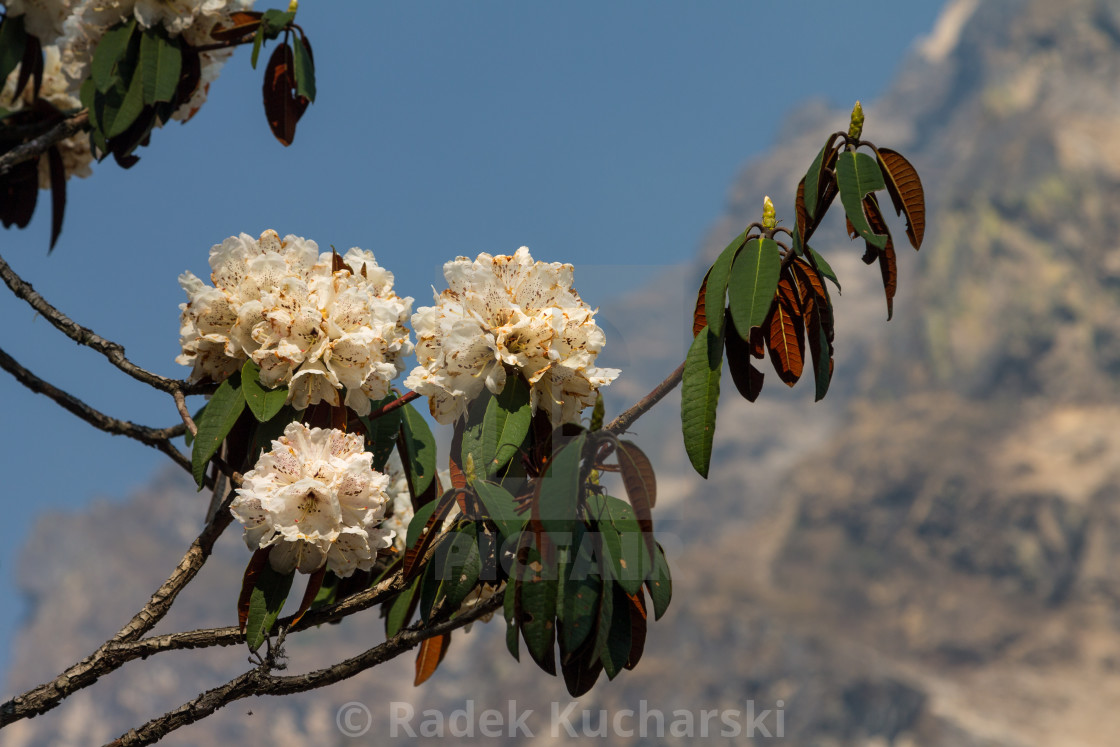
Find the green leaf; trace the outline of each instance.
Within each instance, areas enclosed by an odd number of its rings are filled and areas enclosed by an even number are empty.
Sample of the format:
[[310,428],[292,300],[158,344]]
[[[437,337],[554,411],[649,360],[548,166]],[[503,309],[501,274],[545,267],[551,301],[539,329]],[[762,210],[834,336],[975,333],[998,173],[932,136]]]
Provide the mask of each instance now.
[[[636,594],[652,570],[652,563],[641,528],[633,508],[628,502],[611,496],[603,496],[607,512],[618,539],[617,545],[612,544],[612,551],[617,550],[617,554],[612,559],[612,568],[620,586],[629,594]],[[604,522],[599,523],[600,530],[604,528]]]
[[815,219],[818,199],[820,191],[820,180],[823,175],[823,170],[826,154],[830,152],[835,135],[832,135],[816,156],[804,178],[805,182],[804,194],[806,211],[810,220]]
[[409,403],[399,409],[401,416],[401,429],[407,453],[402,455],[405,466],[409,470],[414,496],[423,495],[433,480],[436,472],[436,449],[434,436],[421,414]]
[[816,268],[822,276],[830,280],[836,287],[839,293],[842,290],[835,273],[823,256],[810,247],[806,246]]
[[707,477],[711,455],[719,393],[719,383],[722,366],[723,340],[706,327],[694,339],[687,355],[682,383],[681,406],[682,427],[686,451],[693,466],[702,477]]
[[122,134],[136,121],[144,107],[143,94],[143,76],[137,67],[129,80],[127,92],[123,98],[115,115],[112,119],[105,134],[109,139]]
[[[544,671],[555,675],[555,658],[554,653],[557,580],[545,578],[542,573],[531,573],[528,577],[523,579],[520,585],[521,632],[531,656]],[[539,553],[533,552],[530,563],[534,565],[539,562]]]
[[587,435],[581,433],[559,449],[549,464],[544,475],[540,480],[539,495],[534,507],[544,528],[556,544],[563,544],[569,541],[574,525],[579,521],[578,508],[581,495],[581,473],[582,449]]
[[260,51],[261,50],[264,37],[264,28],[262,24],[258,29],[255,35],[251,58],[251,65],[253,69],[256,69]]
[[261,30],[266,38],[270,40],[277,38],[294,19],[296,14],[295,12],[286,12],[276,9],[266,10],[261,19]]
[[659,620],[665,613],[670,603],[672,595],[672,585],[669,567],[662,546],[657,545],[654,567],[651,575],[645,583],[653,604],[655,620]]
[[5,81],[9,75],[20,63],[24,55],[27,41],[24,15],[15,16],[9,13],[0,24],[0,82]]
[[448,539],[441,544],[440,552],[443,556],[442,572],[440,576],[449,609],[456,610],[478,584],[481,567],[481,562],[476,525],[470,524],[460,531],[451,533]]
[[[722,335],[722,328],[724,320],[727,288],[732,268],[737,256],[746,242],[748,232],[744,231],[731,242],[721,253],[712,266],[708,276],[705,306],[705,311],[709,328],[715,335]],[[713,302],[717,303],[717,308],[712,308]]]
[[568,652],[575,651],[587,638],[594,627],[602,583],[601,579],[592,574],[578,572],[576,564],[569,564],[567,573],[560,579],[564,593],[558,600],[557,613],[562,623],[562,649]]
[[104,93],[108,92],[121,78],[118,74],[118,64],[125,56],[128,50],[132,36],[136,29],[136,20],[133,19],[126,23],[120,24],[112,28],[103,35],[94,53],[90,70],[92,79],[98,91]]
[[267,561],[260,570],[255,580],[250,601],[245,634],[250,651],[256,651],[264,642],[279,616],[291,586],[295,571],[285,574],[277,573]]
[[473,485],[489,517],[497,526],[503,541],[518,537],[524,528],[528,516],[520,515],[516,512],[517,503],[513,495],[499,485],[489,482],[478,480]]
[[201,490],[206,467],[210,459],[218,450],[226,436],[234,426],[245,406],[245,399],[238,380],[240,378],[236,375],[223,381],[207,405],[200,421],[196,422],[197,429],[192,456],[192,471],[196,482]]
[[[781,265],[780,248],[774,240],[765,238],[749,241],[738,255],[730,271],[729,308],[736,327],[743,341],[749,340],[750,329],[762,325],[771,307],[778,284]],[[716,334],[720,334],[721,330],[712,330]]]
[[161,26],[143,30],[140,45],[140,67],[143,77],[143,102],[149,105],[159,102],[171,102],[178,87],[182,66],[181,42],[179,38],[169,39]]
[[416,511],[407,528],[405,546],[406,548],[413,547],[419,538],[423,529],[438,505],[438,501],[431,501]]
[[313,103],[316,96],[316,89],[314,63],[309,50],[308,43],[302,35],[294,39],[294,71],[297,88],[297,94],[306,98]]
[[260,422],[270,421],[285,405],[288,395],[288,390],[285,386],[274,389],[266,389],[260,384],[259,375],[259,367],[251,360],[246,360],[241,372],[241,382],[245,400],[256,419]]
[[877,248],[884,248],[888,240],[888,236],[874,233],[869,223],[863,208],[863,199],[868,193],[886,188],[885,182],[881,171],[875,159],[865,153],[843,152],[837,156],[837,181],[841,200],[848,218],[855,229],[864,240]]
[[[366,429],[366,449],[373,454],[372,467],[376,470],[384,472],[384,467],[397,441],[397,437],[400,430],[401,416],[400,407],[390,412],[373,419],[366,417],[359,417]],[[389,403],[398,399],[395,394],[391,393],[383,399],[372,403],[370,412],[376,412]]]
[[520,584],[516,578],[510,578],[507,584],[503,602],[503,613],[507,624],[506,635],[507,648],[514,659],[519,661],[519,622],[516,618],[516,602]]
[[418,577],[398,595],[390,604],[386,617],[386,638],[393,638],[403,627],[407,625],[415,608],[414,601],[422,580]]
[[529,387],[520,374],[507,376],[504,388],[497,396],[490,395],[477,398],[471,404],[463,434],[462,453],[463,464],[467,465],[467,456],[471,455],[477,475],[486,478],[498,472],[518,451],[528,434],[532,418]]

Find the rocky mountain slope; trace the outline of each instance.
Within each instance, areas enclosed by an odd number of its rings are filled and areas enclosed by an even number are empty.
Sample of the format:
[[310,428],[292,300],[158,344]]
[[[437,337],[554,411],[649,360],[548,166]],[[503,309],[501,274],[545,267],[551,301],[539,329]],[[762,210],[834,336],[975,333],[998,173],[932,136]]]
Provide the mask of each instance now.
[[[786,393],[769,380],[758,404],[728,400],[719,415],[713,475],[706,484],[690,476],[678,441],[672,404],[639,422],[634,437],[657,453],[664,504],[658,516],[675,573],[675,600],[666,618],[653,626],[641,666],[581,698],[578,713],[647,707],[663,710],[782,709],[784,742],[795,745],[997,747],[1112,745],[1120,728],[1120,430],[1120,238],[1120,6],[1110,0],[953,0],[883,99],[868,106],[867,138],[905,152],[924,176],[931,226],[922,252],[903,254],[895,319],[888,326],[876,269],[863,267],[852,244],[819,245],[840,276],[837,380],[827,400],[814,406],[803,386]],[[201,507],[176,477],[124,503],[94,507],[87,515],[45,518],[24,553],[23,589],[35,600],[6,692],[36,684],[94,648],[156,586],[197,527]],[[593,735],[574,740],[549,730],[550,703],[569,704],[562,683],[508,657],[499,620],[460,636],[439,673],[421,688],[412,688],[410,656],[323,691],[287,699],[243,702],[167,740],[173,745],[223,740],[245,744],[342,744],[335,711],[350,700],[367,704],[375,720],[366,740],[386,743],[392,701],[450,712],[471,697],[477,709],[533,708],[535,738],[505,741],[605,741]],[[170,654],[133,664],[51,714],[5,729],[4,745],[102,742],[245,669],[241,649]],[[693,271],[696,286],[707,262],[758,213],[762,195],[774,195],[780,216],[791,216],[795,183],[827,133],[846,126],[847,114],[813,102],[791,115],[769,156],[745,168]],[[629,389],[618,387],[616,406],[645,391],[684,354],[688,295],[668,299],[658,287],[603,313],[625,336]],[[245,550],[231,533],[163,631],[225,623]],[[318,631],[289,644],[290,671],[301,671],[364,649],[378,638],[381,622],[372,616]],[[120,532],[141,527],[161,541],[130,546],[126,557],[104,552]],[[696,740],[651,733],[617,741],[687,744]],[[712,731],[712,743],[750,743]]]

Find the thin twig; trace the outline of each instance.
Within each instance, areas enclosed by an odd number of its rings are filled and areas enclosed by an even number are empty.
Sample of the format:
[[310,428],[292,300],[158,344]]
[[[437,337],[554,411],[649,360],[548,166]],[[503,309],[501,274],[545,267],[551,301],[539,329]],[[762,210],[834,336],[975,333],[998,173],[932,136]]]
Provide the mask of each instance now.
[[683,361],[669,376],[638,402],[610,422],[605,430],[617,435],[624,432],[640,417],[648,411],[667,394],[681,382],[685,365]]
[[70,667],[53,680],[30,690],[0,705],[0,727],[20,719],[35,716],[50,710],[71,694],[94,683],[102,675],[118,667],[112,663],[113,645],[137,641],[164,617],[179,593],[200,571],[212,551],[215,542],[232,520],[228,505],[232,500],[232,494],[211,522],[207,524],[169,577],[152,596],[147,604],[114,636],[86,658]]
[[214,390],[213,384],[201,384],[167,378],[141,368],[126,358],[124,347],[117,343],[105,339],[83,326],[76,323],[49,303],[25,281],[0,256],[0,275],[13,293],[45,317],[54,326],[76,342],[91,348],[105,356],[113,365],[134,378],[155,388],[170,393],[177,391],[187,394],[207,393]]
[[172,393],[177,407],[186,429],[193,437],[197,436],[197,427],[193,420],[189,411],[186,406],[185,397],[181,389],[176,388]]
[[46,152],[50,147],[88,127],[89,121],[89,111],[84,109],[73,116],[62,121],[45,133],[26,143],[19,145],[0,156],[0,176],[6,174],[12,167]]
[[170,439],[183,435],[185,427],[181,425],[160,429],[156,429],[111,417],[87,405],[83,401],[43,380],[21,365],[0,348],[0,367],[12,374],[18,381],[33,392],[45,395],[65,409],[91,425],[110,434],[126,436],[164,452],[174,461],[189,472],[191,468],[191,461],[171,444]]
[[367,419],[373,420],[402,407],[406,404],[419,398],[421,395],[413,391],[408,391],[397,399],[386,404],[377,410],[370,413]]
[[247,697],[263,695],[284,695],[311,690],[334,684],[398,656],[428,638],[455,630],[497,609],[503,602],[505,592],[498,592],[491,598],[460,616],[425,627],[422,623],[406,628],[384,642],[356,656],[331,666],[300,675],[274,676],[263,666],[244,673],[223,685],[205,692],[180,707],[150,721],[138,729],[131,730],[113,742],[108,747],[136,747],[151,744],[177,729],[199,721],[230,703]]

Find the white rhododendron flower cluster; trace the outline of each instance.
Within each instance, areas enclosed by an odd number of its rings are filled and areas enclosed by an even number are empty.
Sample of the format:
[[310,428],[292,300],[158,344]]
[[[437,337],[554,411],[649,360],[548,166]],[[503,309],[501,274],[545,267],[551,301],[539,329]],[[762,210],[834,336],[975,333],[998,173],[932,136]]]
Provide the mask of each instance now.
[[341,577],[371,568],[379,550],[392,545],[393,531],[377,526],[384,515],[389,478],[371,468],[372,455],[364,450],[363,437],[333,429],[310,428],[294,421],[246,475],[231,506],[231,512],[244,526],[244,540],[251,550],[270,547],[269,561],[274,571],[311,573],[323,567]]
[[[62,74],[59,49],[55,46],[43,47],[44,58],[44,72],[39,96],[61,112],[75,111],[82,108],[79,100],[73,93],[70,81]],[[92,173],[90,166],[93,159],[88,134],[83,132],[62,140],[56,144],[62,159],[67,178],[72,176],[87,177]],[[17,100],[14,96],[20,70],[18,65],[9,76],[0,91],[0,106],[12,112],[19,111],[34,104],[32,83],[28,83]],[[39,186],[44,189],[50,187],[49,160],[45,155],[39,160]]]
[[385,467],[388,478],[388,484],[385,490],[391,510],[391,515],[382,522],[381,526],[394,532],[393,546],[398,553],[404,553],[408,526],[414,514],[408,483],[398,456],[394,451]]
[[289,386],[289,400],[297,410],[321,402],[340,406],[339,389],[346,389],[344,404],[362,416],[371,412],[370,400],[387,396],[390,381],[404,371],[403,357],[413,351],[406,324],[413,298],[400,298],[392,291],[393,275],[377,264],[372,253],[354,247],[342,257],[346,269],[332,270],[333,253],[319,253],[316,242],[290,235],[281,240],[276,231],[268,230],[257,240],[244,233],[210,249],[211,287],[188,271],[178,278],[189,300],[181,306],[181,353],[176,362],[193,366],[192,378],[219,381],[234,373],[249,358],[260,367],[260,381],[265,387]]
[[473,261],[463,256],[444,265],[444,274],[450,288],[435,296],[436,306],[419,308],[411,320],[417,337],[416,351],[419,364],[406,379],[405,386],[428,397],[432,415],[439,423],[449,423],[462,415],[484,386],[495,394],[504,389],[507,365],[521,372],[530,384],[532,409],[544,408],[554,425],[572,421],[584,407],[594,404],[597,389],[615,380],[620,370],[595,367],[596,357],[605,343],[605,335],[593,319],[595,311],[582,301],[572,286],[573,267],[569,264],[534,262],[527,248],[522,246],[513,256],[481,254]]
[[74,10],[83,0],[6,0],[0,4],[4,6],[6,15],[10,17],[23,16],[26,31],[30,34],[36,36],[43,46],[52,44],[62,35],[64,23]]

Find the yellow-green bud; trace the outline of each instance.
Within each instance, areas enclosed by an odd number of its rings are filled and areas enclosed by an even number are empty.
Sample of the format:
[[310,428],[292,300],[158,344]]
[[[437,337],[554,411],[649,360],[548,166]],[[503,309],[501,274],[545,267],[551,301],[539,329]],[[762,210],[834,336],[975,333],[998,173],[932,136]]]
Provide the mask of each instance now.
[[848,132],[849,137],[856,140],[860,139],[865,119],[861,104],[858,99],[854,106],[851,114],[850,125]]
[[777,224],[775,209],[769,195],[764,198],[762,225],[764,230],[772,230],[776,228]]
[[298,7],[298,0],[290,0],[288,8],[288,12],[293,13],[297,11]]
[[466,480],[469,485],[473,484],[476,480],[477,476],[473,455],[468,453],[465,460],[464,467],[464,473]]

